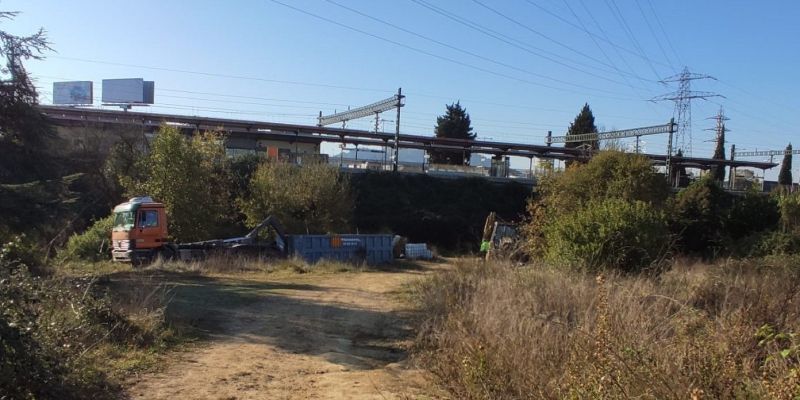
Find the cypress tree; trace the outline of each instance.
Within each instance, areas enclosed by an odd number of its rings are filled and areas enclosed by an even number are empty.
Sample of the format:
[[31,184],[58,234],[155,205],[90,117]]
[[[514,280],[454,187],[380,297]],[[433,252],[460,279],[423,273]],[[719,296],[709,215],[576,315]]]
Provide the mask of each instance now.
[[[712,159],[719,160],[725,160],[725,151],[724,147],[725,143],[725,128],[724,124],[721,124],[720,129],[718,133],[716,146],[714,154]],[[725,166],[720,165],[713,167],[712,171],[714,180],[719,182],[723,182],[725,178]]]
[[[589,105],[586,102],[585,104],[568,129],[567,136],[571,136],[599,132],[595,124],[595,118]],[[592,150],[599,150],[599,141],[595,140],[590,141],[570,142],[565,143],[565,148],[576,148],[585,145],[589,145]]]
[[792,166],[792,146],[790,142],[786,148],[783,160],[781,164],[781,169],[778,178],[778,183],[781,185],[788,186],[792,185],[792,174],[791,170]]

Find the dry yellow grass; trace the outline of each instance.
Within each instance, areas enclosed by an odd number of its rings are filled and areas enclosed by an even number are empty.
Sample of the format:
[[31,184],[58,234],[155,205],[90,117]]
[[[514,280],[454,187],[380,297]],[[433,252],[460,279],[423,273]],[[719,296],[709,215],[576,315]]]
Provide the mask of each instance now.
[[758,398],[791,399],[800,397],[800,338],[796,335],[800,330],[800,259],[785,258],[742,262],[725,262],[714,265],[678,265],[658,276],[589,275],[543,266],[514,267],[498,263],[463,261],[452,271],[436,276],[414,288],[422,317],[417,343],[418,359],[430,368],[456,397],[472,399],[689,399]]

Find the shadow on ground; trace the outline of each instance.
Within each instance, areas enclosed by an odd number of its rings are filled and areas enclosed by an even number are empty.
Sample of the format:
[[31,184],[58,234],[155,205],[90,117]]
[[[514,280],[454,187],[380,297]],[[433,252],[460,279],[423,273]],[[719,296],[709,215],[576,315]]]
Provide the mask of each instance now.
[[[363,287],[326,287],[303,283],[208,277],[195,274],[157,271],[129,271],[112,274],[106,284],[111,288],[126,285],[129,280],[142,284],[170,286],[170,299],[166,312],[166,320],[177,329],[203,340],[226,341],[239,341],[272,345],[287,352],[316,356],[351,369],[374,369],[402,360],[407,355],[399,343],[411,335],[407,313],[383,311],[369,303],[376,294]],[[398,272],[404,269],[424,270],[419,264],[406,263],[366,274],[381,280],[380,272]],[[141,279],[141,274],[147,274],[148,279]]]

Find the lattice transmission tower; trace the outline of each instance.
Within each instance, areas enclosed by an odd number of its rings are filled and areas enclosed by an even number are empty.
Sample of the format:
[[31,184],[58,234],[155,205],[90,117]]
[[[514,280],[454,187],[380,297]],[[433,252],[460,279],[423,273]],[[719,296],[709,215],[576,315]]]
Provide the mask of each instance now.
[[708,79],[716,80],[716,78],[708,75],[689,72],[688,67],[684,67],[684,70],[680,73],[664,79],[659,82],[666,84],[678,82],[678,90],[650,99],[654,102],[663,101],[671,101],[675,103],[674,115],[678,128],[676,135],[676,147],[681,150],[685,156],[692,156],[692,130],[691,101],[694,99],[701,99],[706,100],[711,97],[725,97],[716,93],[691,90],[691,80]]

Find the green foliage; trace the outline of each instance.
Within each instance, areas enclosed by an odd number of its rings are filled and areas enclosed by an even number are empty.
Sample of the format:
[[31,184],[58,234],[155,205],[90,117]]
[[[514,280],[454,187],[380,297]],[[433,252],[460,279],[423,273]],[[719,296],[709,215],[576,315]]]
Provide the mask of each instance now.
[[[56,171],[51,162],[53,158],[47,151],[55,135],[44,117],[35,107],[38,101],[36,90],[23,66],[23,62],[32,59],[40,59],[43,52],[50,49],[44,31],[40,29],[37,33],[29,36],[16,36],[0,30],[0,57],[5,58],[5,65],[0,66],[0,155],[0,183],[11,183],[16,184],[43,179],[54,179]],[[0,12],[0,21],[13,19],[17,13],[9,12]]]
[[[599,153],[587,163],[572,165],[562,174],[546,178],[539,186],[540,197],[532,200],[527,206],[532,218],[523,228],[528,240],[528,247],[531,254],[551,257],[566,243],[561,243],[575,226],[575,214],[582,214],[585,223],[598,216],[588,209],[614,199],[630,205],[641,203],[647,205],[652,213],[659,209],[666,201],[669,195],[669,187],[664,178],[655,171],[647,157],[615,151],[604,151]],[[621,251],[618,255],[608,254],[588,255],[568,254],[577,258],[567,261],[571,264],[586,264],[589,257],[602,257],[598,262],[604,264],[616,257],[626,264],[630,251],[601,243],[613,232],[589,232],[592,236],[585,239],[601,241],[580,246],[593,246],[594,251]],[[629,213],[644,218],[641,207],[632,209],[621,208],[615,203],[609,203],[601,212],[612,213]],[[617,226],[615,221],[599,222],[598,230]],[[647,243],[646,253],[655,257],[654,248]],[[665,237],[657,251],[663,251],[668,241]],[[650,237],[652,231],[644,232],[644,237]],[[647,264],[654,259],[642,260]],[[643,226],[644,231],[653,228]]]
[[230,206],[230,180],[227,169],[227,160],[221,138],[215,133],[196,134],[187,139],[177,128],[164,126],[159,131],[152,143],[150,152],[136,165],[142,175],[138,179],[134,177],[123,180],[129,196],[149,195],[165,204],[169,220],[169,229],[171,234],[180,241],[190,241],[206,239],[214,236],[217,231],[231,221],[232,210]]
[[353,207],[353,199],[348,178],[336,168],[325,164],[312,164],[300,166],[285,163],[265,161],[259,165],[250,182],[250,195],[239,200],[240,206],[246,217],[247,226],[255,226],[268,216],[276,216],[290,233],[330,233],[346,231],[350,225]]
[[604,268],[617,269],[628,272],[639,271],[654,264],[664,256],[670,245],[670,236],[664,216],[649,203],[610,198],[591,202],[567,217],[550,220],[544,227],[544,236],[547,242],[546,258],[550,261],[593,271]]
[[718,250],[725,236],[724,228],[726,212],[732,203],[732,198],[711,177],[707,176],[693,183],[678,193],[671,207],[671,223],[673,231],[677,235],[679,248],[684,252],[695,254],[712,255],[714,251]]
[[[465,140],[475,140],[476,134],[472,130],[470,117],[465,108],[460,105],[460,101],[446,106],[446,112],[444,115],[437,117],[437,124],[435,128],[435,134],[437,138],[449,138]],[[430,162],[441,164],[468,165],[471,153],[467,151],[429,150]]]
[[756,191],[749,191],[743,197],[732,196],[732,205],[727,211],[727,215],[724,216],[723,226],[724,234],[729,237],[735,240],[760,232],[775,230],[779,225],[781,215],[778,201],[776,197],[767,195]]
[[631,201],[642,201],[659,207],[669,197],[669,187],[662,176],[654,170],[649,159],[643,156],[615,151],[603,151],[592,158],[588,163],[581,165],[573,165],[560,175],[555,175],[542,181],[539,189],[542,201],[550,213],[561,214],[578,210],[592,200],[615,198]]
[[77,233],[70,236],[64,248],[59,254],[59,258],[66,261],[76,261],[80,260],[87,261],[98,261],[108,259],[110,248],[109,243],[114,220],[114,216],[112,215],[96,221],[82,233]]
[[792,146],[790,142],[786,148],[784,156],[778,178],[778,183],[782,185],[788,186],[792,185],[792,174],[791,170],[792,166]]
[[[585,104],[568,129],[567,136],[593,133],[597,133],[598,130],[595,124],[595,118],[587,102]],[[576,148],[587,144],[591,150],[599,150],[599,141],[595,140],[593,141],[569,142],[565,143],[565,147],[570,148]]]
[[780,219],[782,231],[788,233],[800,233],[800,193],[792,193],[778,192],[777,195],[778,202],[780,209]]
[[481,240],[485,219],[490,212],[495,211],[500,219],[510,221],[519,220],[524,213],[526,202],[531,195],[531,189],[514,182],[499,184],[478,178],[453,180],[421,175],[381,173],[355,174],[351,179],[356,198],[355,205],[355,224],[360,232],[389,232],[408,237],[411,242],[424,242],[434,245],[441,250],[465,252],[477,251]]

